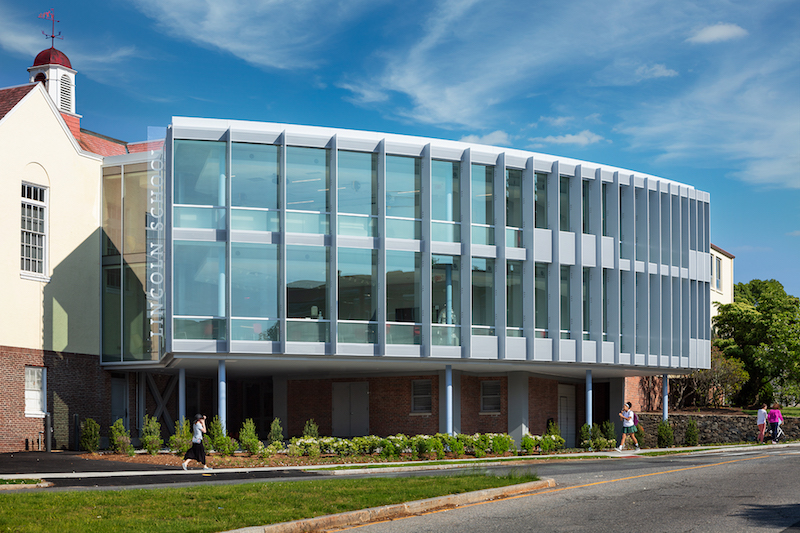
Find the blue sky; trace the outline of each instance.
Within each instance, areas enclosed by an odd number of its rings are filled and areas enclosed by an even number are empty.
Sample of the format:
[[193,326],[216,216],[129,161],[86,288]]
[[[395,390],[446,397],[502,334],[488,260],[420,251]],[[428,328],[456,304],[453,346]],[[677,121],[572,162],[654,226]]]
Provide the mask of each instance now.
[[50,23],[36,16],[54,7],[63,38],[54,45],[67,54],[77,72],[77,108],[85,128],[127,141],[147,139],[147,127],[167,125],[173,115],[243,119],[360,129],[479,142],[566,156],[661,176],[695,186],[712,194],[712,242],[735,255],[735,282],[774,278],[782,282],[789,293],[800,296],[800,4],[795,0],[669,2],[650,0],[585,1],[423,0],[386,1],[252,0],[139,0],[98,2],[53,0],[40,6],[21,1],[0,0],[0,88],[25,83],[35,54],[49,46]]

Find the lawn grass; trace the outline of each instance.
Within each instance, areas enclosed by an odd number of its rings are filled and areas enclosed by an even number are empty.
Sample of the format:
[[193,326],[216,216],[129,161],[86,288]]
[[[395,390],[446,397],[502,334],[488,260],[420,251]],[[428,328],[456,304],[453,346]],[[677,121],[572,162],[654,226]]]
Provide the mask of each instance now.
[[473,474],[400,478],[336,479],[212,486],[203,485],[186,488],[143,489],[112,491],[41,492],[18,494],[0,494],[0,531],[31,532],[77,532],[86,533],[115,531],[156,533],[211,532],[275,523],[439,496],[510,485],[539,479],[533,475],[515,473],[502,477]]
[[28,484],[36,484],[42,481],[41,480],[35,479],[0,479],[0,485]]

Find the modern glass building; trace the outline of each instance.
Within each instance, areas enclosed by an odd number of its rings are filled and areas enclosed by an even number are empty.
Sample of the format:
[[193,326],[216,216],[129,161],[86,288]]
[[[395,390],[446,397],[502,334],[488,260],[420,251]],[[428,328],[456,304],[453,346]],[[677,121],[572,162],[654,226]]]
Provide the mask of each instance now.
[[[103,177],[103,364],[111,371],[136,373],[138,411],[167,410],[172,397],[179,416],[203,408],[217,412],[232,430],[244,417],[255,417],[264,429],[273,417],[280,417],[291,435],[311,417],[332,434],[488,430],[541,432],[548,417],[574,429],[587,420],[607,419],[622,401],[626,376],[682,374],[710,366],[709,195],[684,184],[628,170],[537,153],[459,142],[358,131],[281,124],[175,117],[162,150],[105,158]],[[147,400],[146,388],[162,392]]]

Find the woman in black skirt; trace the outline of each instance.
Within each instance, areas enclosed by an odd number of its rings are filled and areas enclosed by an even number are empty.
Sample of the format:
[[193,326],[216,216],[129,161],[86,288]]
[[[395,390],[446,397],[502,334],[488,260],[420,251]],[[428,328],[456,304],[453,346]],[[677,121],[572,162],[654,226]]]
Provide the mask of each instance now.
[[207,432],[206,423],[206,417],[200,414],[196,414],[193,426],[192,447],[186,452],[182,466],[183,470],[187,470],[189,461],[193,459],[203,465],[205,471],[212,469],[206,465],[206,459],[205,450],[203,444],[203,435]]

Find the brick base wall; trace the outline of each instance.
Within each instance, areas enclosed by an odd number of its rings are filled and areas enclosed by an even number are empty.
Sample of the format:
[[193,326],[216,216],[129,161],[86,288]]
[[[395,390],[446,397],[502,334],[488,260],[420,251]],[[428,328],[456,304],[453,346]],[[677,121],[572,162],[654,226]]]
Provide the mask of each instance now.
[[548,419],[552,419],[556,424],[558,421],[558,381],[533,377],[529,377],[529,433],[536,435],[542,435],[546,433]]
[[[508,431],[508,381],[506,377],[477,377],[462,374],[461,379],[461,433],[465,434],[484,433],[504,433]],[[501,408],[499,413],[481,414],[481,385],[482,381],[501,381]]]
[[78,414],[81,421],[90,416],[103,426],[108,425],[110,416],[110,387],[109,374],[101,369],[98,355],[91,355],[57,352],[2,346],[0,350],[0,389],[2,393],[0,410],[0,453],[26,450],[26,440],[28,449],[36,449],[39,432],[44,432],[44,419],[25,416],[24,388],[26,366],[46,367],[47,371],[47,410],[52,413],[53,427],[52,449],[68,449],[74,444],[73,415]]

